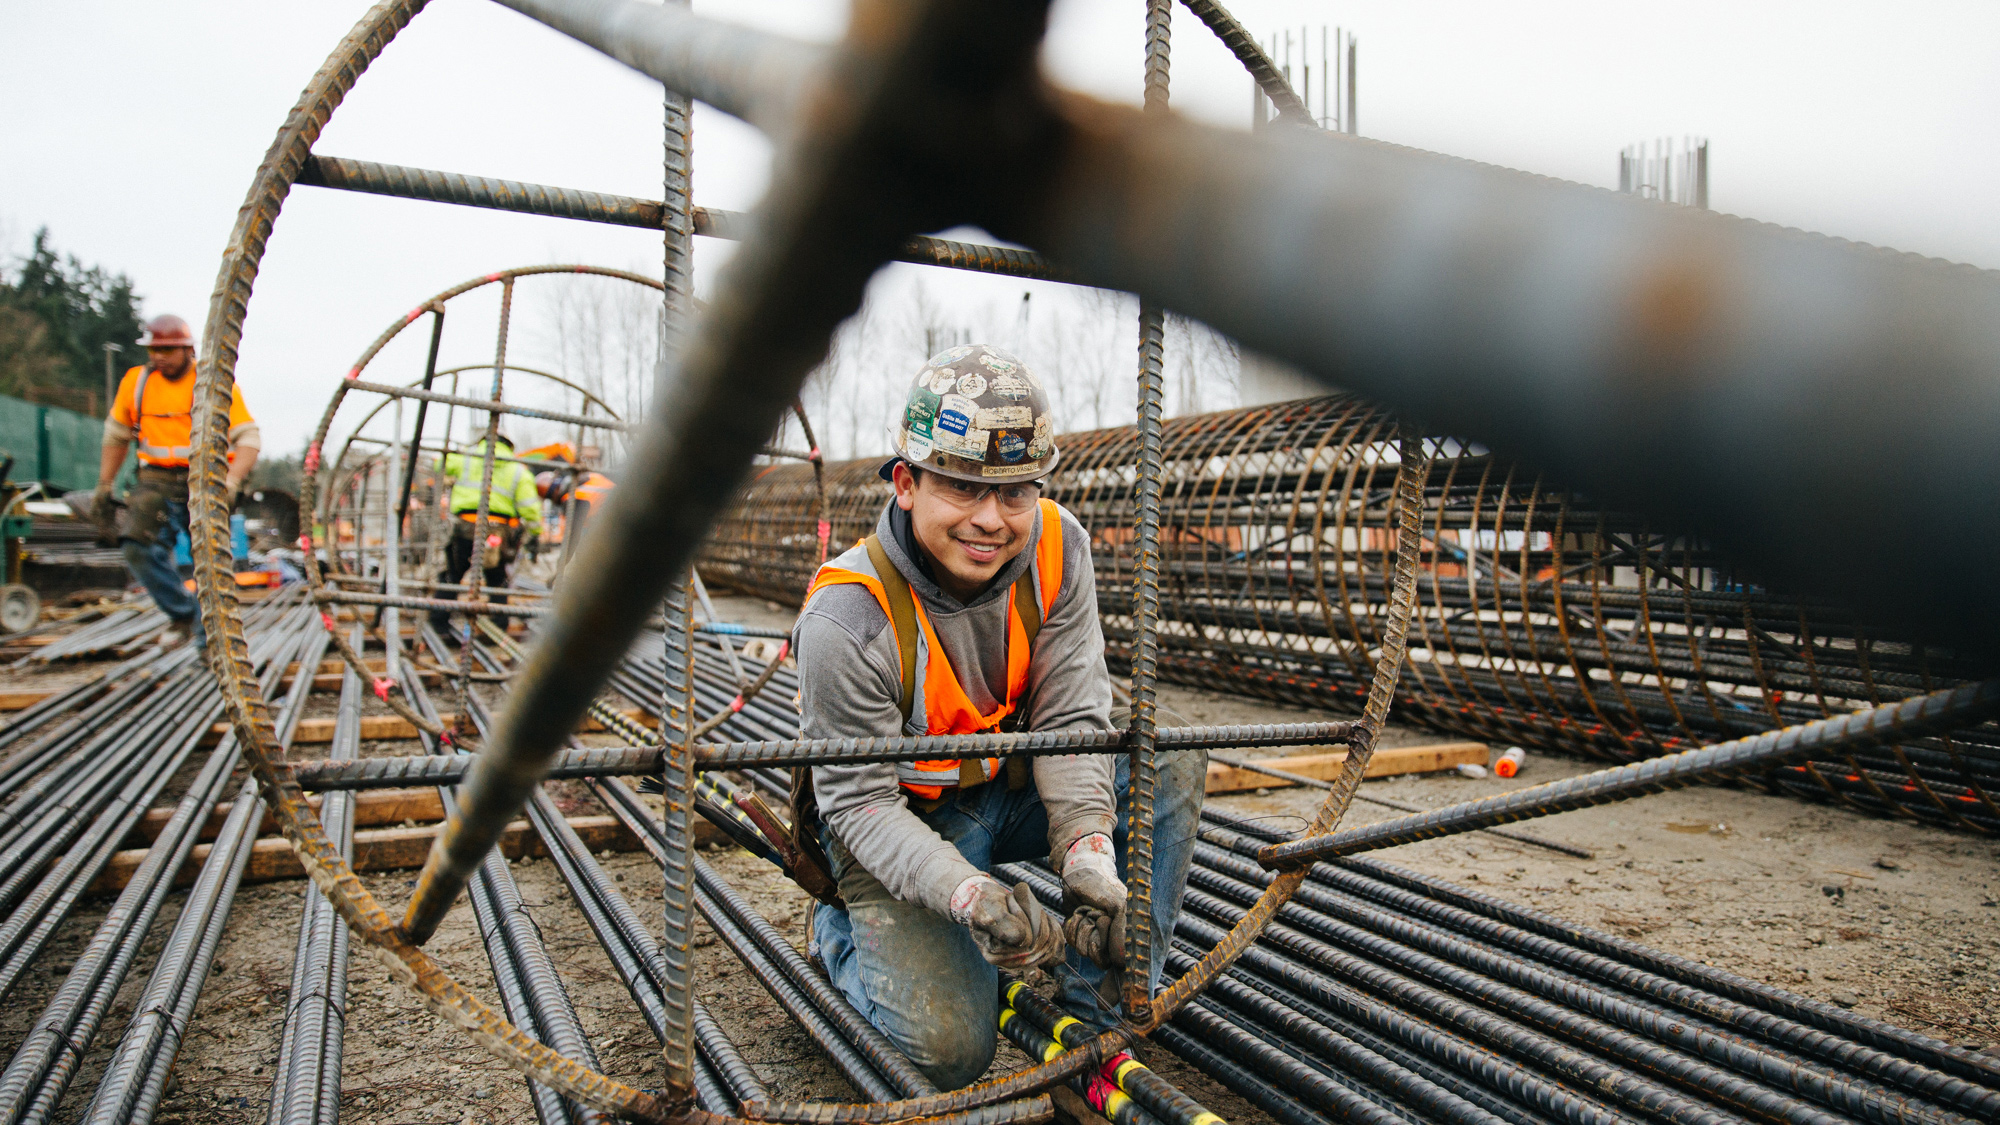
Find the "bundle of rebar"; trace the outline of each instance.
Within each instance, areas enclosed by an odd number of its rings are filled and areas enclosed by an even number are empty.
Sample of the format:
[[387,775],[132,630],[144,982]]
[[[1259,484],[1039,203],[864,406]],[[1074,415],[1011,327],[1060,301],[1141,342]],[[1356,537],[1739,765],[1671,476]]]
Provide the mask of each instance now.
[[[1400,719],[1488,741],[1631,761],[1899,700],[1976,678],[1974,666],[1821,602],[1754,587],[1697,539],[1655,534],[1643,519],[1546,486],[1525,469],[1453,442],[1435,463],[1425,495],[1419,605],[1397,702]],[[1382,410],[1345,395],[1167,420],[1163,436],[1160,675],[1175,682],[1334,711],[1358,712],[1381,640],[1394,457],[1393,422]],[[2000,727],[1988,726],[1774,770],[1762,779],[1772,789],[1981,832],[2000,831]],[[1121,671],[1132,660],[1138,434],[1131,426],[1060,437],[1063,462],[1047,491],[1090,529],[1110,660]],[[807,471],[776,465],[752,482],[705,547],[700,568],[711,584],[797,605],[812,578],[818,497]],[[872,459],[827,466],[826,493],[837,545],[870,534],[889,492]]]
[[[1607,1125],[1614,1122],[1898,1122],[1961,1125],[2000,1114],[2000,1066],[1993,1059],[1383,862],[1351,859],[1320,866],[1245,956],[1153,1038],[1287,1125],[1342,1121]],[[1247,856],[1278,836],[1243,818],[1208,809],[1169,963],[1169,979],[1186,972],[1239,919],[1272,877]],[[1018,863],[998,869],[1008,881],[1025,881],[1052,910],[1061,907],[1061,884],[1044,865]]]
[[[218,742],[131,876],[0,1076],[0,1122],[45,1121],[55,1112],[212,814],[226,792],[242,752],[234,734]],[[53,733],[123,734],[139,763],[129,799],[77,801],[75,844],[40,886],[68,876],[64,891],[10,917],[10,930],[33,925],[13,946],[6,983],[16,983],[173,773],[202,742],[222,709],[217,689],[200,664],[182,653],[161,660],[178,671],[163,683],[141,676],[152,696],[127,697],[125,687],[110,687],[95,704],[83,704],[88,695],[68,696],[79,709]],[[211,849],[98,1094],[94,1119],[143,1120],[155,1109],[230,908],[262,811],[252,788],[245,788]],[[264,695],[273,694],[294,659],[316,666],[326,642],[303,600],[287,593],[245,615],[254,624],[253,659]],[[287,742],[313,682],[309,672],[295,676],[283,709],[281,735]],[[71,785],[110,784],[100,773],[82,773]],[[125,723],[122,712],[145,717],[137,726]],[[98,706],[106,701],[123,701],[112,711]]]

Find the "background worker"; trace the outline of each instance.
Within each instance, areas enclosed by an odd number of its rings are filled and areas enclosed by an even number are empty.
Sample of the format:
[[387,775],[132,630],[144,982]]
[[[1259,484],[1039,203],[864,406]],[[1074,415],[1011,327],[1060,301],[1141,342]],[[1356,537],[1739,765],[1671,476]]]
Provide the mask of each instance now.
[[556,506],[562,520],[562,542],[571,544],[573,535],[579,533],[596,506],[606,499],[616,484],[610,478],[594,470],[578,467],[560,471],[550,470],[536,474],[535,483],[541,496]]
[[[514,458],[512,444],[504,434],[497,435],[488,510],[488,537],[480,547],[482,586],[504,589],[508,580],[507,568],[527,543],[538,543],[541,526],[540,503],[534,479],[529,469]],[[438,580],[448,584],[464,582],[474,556],[474,539],[487,444],[483,439],[465,452],[442,455],[438,463],[438,475],[453,481],[447,502],[451,529],[446,552],[446,565]],[[449,628],[449,614],[432,611],[429,623],[442,634]],[[508,601],[505,594],[476,596],[500,605]]]
[[[821,568],[795,627],[804,738],[1111,729],[1111,680],[1106,666],[1088,534],[1072,515],[1041,496],[1041,483],[1059,461],[1043,387],[1021,361],[989,346],[962,346],[938,354],[920,371],[891,433],[896,454],[880,471],[896,488],[871,537]],[[1050,968],[1071,1011],[1104,1027],[1116,1022],[1115,975],[1123,957],[1128,767],[1124,755],[1070,755],[812,767],[794,804],[803,842],[820,844],[843,905],[822,904],[814,918],[813,941],[834,985],[941,1088],[972,1083],[988,1068],[995,1050],[998,969]],[[1153,899],[1156,933],[1171,934],[1198,827],[1205,753],[1165,754],[1155,804]],[[994,864],[1048,857],[1074,910],[1066,927],[1021,888],[1011,891],[988,873]],[[1167,942],[1162,939],[1146,972],[1157,987]]]
[[[195,599],[187,590],[173,560],[177,538],[189,534],[188,507],[195,363],[194,340],[188,324],[178,316],[164,315],[150,321],[141,342],[148,350],[148,363],[127,370],[117,390],[104,428],[100,474],[91,509],[104,539],[119,538],[126,566],[171,621],[160,643],[171,646],[192,636],[198,646],[206,643]],[[233,387],[228,430],[229,465],[225,479],[227,507],[232,508],[257,460],[261,443],[260,430],[246,408],[239,382]],[[128,520],[122,535],[114,528],[112,484],[135,437],[138,443],[137,483],[127,497]]]

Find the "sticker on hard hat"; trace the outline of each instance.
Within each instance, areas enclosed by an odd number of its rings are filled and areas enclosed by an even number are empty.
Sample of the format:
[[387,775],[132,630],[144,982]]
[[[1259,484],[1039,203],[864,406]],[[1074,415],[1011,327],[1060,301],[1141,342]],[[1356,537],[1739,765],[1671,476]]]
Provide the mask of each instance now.
[[913,429],[921,426],[927,434],[931,424],[937,416],[941,402],[941,397],[925,388],[918,388],[912,392],[906,408],[906,425]]
[[977,374],[966,374],[957,381],[957,390],[959,394],[975,399],[981,396],[985,393],[987,386],[985,378]]
[[1031,392],[1031,388],[1027,381],[1017,374],[999,374],[990,381],[989,390],[996,395],[1012,399],[1026,398]]
[[1031,429],[1033,425],[1033,417],[1030,408],[1023,406],[1011,406],[979,409],[974,417],[974,424],[982,428],[995,429],[1016,428]]
[[1017,370],[1017,365],[990,352],[981,356],[981,364],[996,373],[1005,374],[1010,374]]
[[971,399],[956,394],[946,394],[942,399],[936,421],[937,434],[964,435],[973,424],[976,406]]
[[959,345],[939,353],[930,360],[930,365],[936,367],[944,367],[972,353],[975,349],[970,345]]
[[938,395],[949,393],[957,379],[956,373],[948,369],[944,369],[929,373],[927,385],[930,391]]
[[1031,475],[1039,471],[1039,466],[1032,463],[1025,463],[1014,465],[986,465],[981,467],[981,475],[987,477],[1015,477]]
[[991,432],[985,429],[971,428],[960,435],[942,431],[933,435],[936,449],[976,462],[984,462]]
[[1025,456],[1028,446],[1028,439],[1017,430],[1000,430],[995,436],[995,447],[1001,458],[1007,462],[1018,462]]
[[923,461],[929,458],[933,451],[933,445],[928,435],[919,438],[913,430],[906,439],[902,453],[905,459],[913,461]]

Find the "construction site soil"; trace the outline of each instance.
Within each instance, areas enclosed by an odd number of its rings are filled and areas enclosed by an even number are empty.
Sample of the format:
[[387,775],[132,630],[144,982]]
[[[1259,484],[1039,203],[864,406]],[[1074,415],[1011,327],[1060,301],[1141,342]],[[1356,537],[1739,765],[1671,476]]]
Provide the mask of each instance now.
[[[2000,1052],[2000,843],[1739,788],[1700,788],[1543,819],[1531,831],[1591,850],[1584,860],[1478,833],[1394,849],[1379,858],[1477,888],[1578,924],[1603,929],[1974,1048]],[[265,1119],[305,883],[295,880],[242,887],[159,1116],[161,1122],[251,1122]],[[358,1124],[530,1122],[534,1116],[523,1081],[428,1012],[371,957],[356,955],[349,976],[340,1118]],[[521,859],[513,870],[607,1074],[639,1086],[658,1084],[657,1045],[548,859]],[[703,929],[697,938],[697,993],[779,1097],[853,1101],[857,1095],[742,965]],[[1439,774],[1370,781],[1362,793],[1432,807],[1590,771],[1602,764],[1531,753],[1520,776],[1507,780]],[[107,896],[77,912],[0,1014],[0,1046],[12,1053],[103,915]],[[768,919],[803,950],[811,901],[768,865],[733,847],[705,854]],[[142,990],[168,924],[157,924],[54,1120],[76,1121]],[[1163,719],[1175,723],[1294,722],[1323,714],[1169,686],[1162,691]],[[491,999],[493,979],[468,904],[462,900],[427,948],[451,973]],[[1301,825],[1322,794],[1316,790],[1276,788],[1210,798],[1219,806],[1284,829]],[[1147,1062],[1229,1121],[1271,1120],[1158,1047],[1139,1051]],[[659,868],[645,852],[605,853],[601,861],[644,917],[658,919]],[[415,872],[364,875],[393,911],[401,906]],[[728,598],[723,617],[761,623],[789,618],[775,606]],[[558,804],[571,815],[602,812],[580,784],[557,782]],[[1389,746],[1440,741],[1434,733],[1397,726],[1383,740]],[[364,756],[416,754],[415,742],[364,743]],[[1398,813],[1358,802],[1348,820],[1360,824]],[[1028,1065],[1025,1057],[1004,1045],[994,1074]],[[332,715],[336,696],[322,691],[307,714]],[[49,680],[16,674],[0,687],[28,690]],[[157,803],[170,803],[193,774],[190,766]]]

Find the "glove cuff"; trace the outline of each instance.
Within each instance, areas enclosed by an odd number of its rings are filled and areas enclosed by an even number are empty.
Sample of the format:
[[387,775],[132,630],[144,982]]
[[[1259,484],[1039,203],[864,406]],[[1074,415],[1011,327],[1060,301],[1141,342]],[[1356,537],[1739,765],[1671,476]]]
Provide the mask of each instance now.
[[1070,845],[1064,855],[1060,870],[1065,879],[1073,873],[1093,871],[1114,882],[1119,882],[1118,864],[1112,840],[1107,834],[1099,832],[1083,835]]
[[966,877],[951,894],[948,907],[948,915],[957,924],[966,925],[970,923],[972,910],[985,886],[989,884],[1005,894],[1005,887],[989,875],[981,873]]

